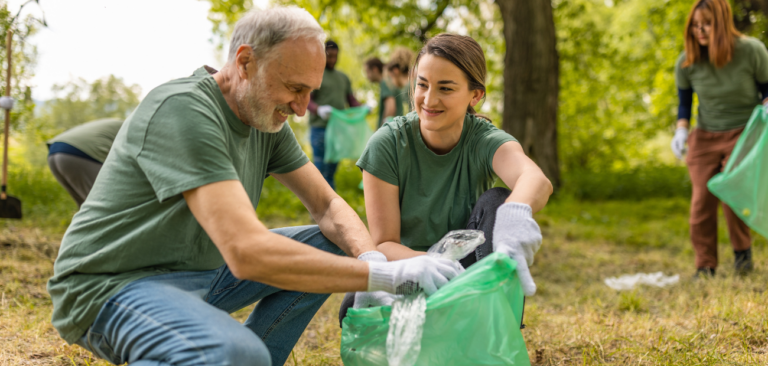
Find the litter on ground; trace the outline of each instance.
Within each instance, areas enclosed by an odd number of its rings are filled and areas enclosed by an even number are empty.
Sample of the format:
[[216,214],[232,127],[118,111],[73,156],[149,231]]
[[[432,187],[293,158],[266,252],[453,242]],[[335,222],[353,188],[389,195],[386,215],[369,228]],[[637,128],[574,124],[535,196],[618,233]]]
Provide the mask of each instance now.
[[624,275],[617,277],[609,277],[604,280],[605,284],[611,288],[617,290],[632,290],[636,285],[641,284],[649,285],[659,287],[664,287],[675,284],[679,281],[679,275],[666,276],[661,272],[657,272],[655,273],[640,273]]

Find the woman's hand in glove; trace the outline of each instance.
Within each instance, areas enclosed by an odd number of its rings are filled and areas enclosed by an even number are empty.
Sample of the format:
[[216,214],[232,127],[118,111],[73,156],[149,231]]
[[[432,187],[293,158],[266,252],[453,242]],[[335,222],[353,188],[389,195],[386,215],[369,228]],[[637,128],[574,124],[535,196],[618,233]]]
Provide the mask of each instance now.
[[525,295],[530,297],[536,293],[536,285],[533,280],[528,267],[534,263],[534,255],[541,246],[542,238],[540,228],[532,216],[532,210],[529,205],[515,202],[509,202],[500,206],[497,210],[493,233],[493,251],[506,254],[517,262],[517,274],[521,282]]
[[674,136],[671,143],[671,147],[675,155],[678,159],[682,159],[684,152],[689,133],[688,128],[684,127],[678,127],[675,132]]

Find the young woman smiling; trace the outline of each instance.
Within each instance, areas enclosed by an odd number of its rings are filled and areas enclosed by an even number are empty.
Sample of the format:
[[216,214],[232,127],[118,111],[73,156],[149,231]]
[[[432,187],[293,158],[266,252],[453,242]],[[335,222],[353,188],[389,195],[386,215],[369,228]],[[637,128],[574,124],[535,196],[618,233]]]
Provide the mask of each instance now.
[[[470,228],[485,231],[486,243],[460,262],[465,268],[493,252],[504,252],[518,262],[517,270],[526,296],[534,295],[536,288],[528,269],[542,241],[541,231],[531,215],[543,208],[552,192],[552,185],[536,164],[525,155],[520,144],[510,135],[494,126],[488,119],[477,115],[474,108],[485,96],[486,63],[482,49],[472,38],[451,34],[440,34],[429,40],[417,55],[411,75],[415,85],[412,95],[413,112],[385,124],[373,135],[357,164],[363,171],[365,201],[369,228],[374,242],[389,262],[424,255],[427,249],[451,230]],[[382,304],[375,293],[357,293],[354,307]],[[496,175],[513,191],[502,188],[492,188]],[[352,300],[348,295],[339,315],[343,318]]]
[[[689,15],[685,31],[685,50],[678,59],[675,70],[675,76],[680,100],[676,133],[671,143],[673,152],[681,159],[687,141],[688,151],[686,160],[693,188],[690,212],[690,236],[695,251],[697,276],[713,276],[718,263],[717,232],[717,214],[719,200],[707,189],[707,182],[724,167],[755,106],[768,101],[768,51],[763,43],[757,39],[740,34],[735,28],[730,6],[726,0],[697,0]],[[753,270],[750,230],[727,205],[722,204],[735,257],[735,271],[742,274]],[[698,95],[699,105],[696,128],[689,134],[692,98],[694,92]]]

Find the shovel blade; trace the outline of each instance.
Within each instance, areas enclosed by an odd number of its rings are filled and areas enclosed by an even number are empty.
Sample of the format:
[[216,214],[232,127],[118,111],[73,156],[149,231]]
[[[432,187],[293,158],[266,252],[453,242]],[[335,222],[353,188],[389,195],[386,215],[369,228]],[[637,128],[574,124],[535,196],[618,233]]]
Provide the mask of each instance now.
[[6,199],[0,199],[0,218],[21,219],[22,217],[21,201],[17,197],[7,196]]

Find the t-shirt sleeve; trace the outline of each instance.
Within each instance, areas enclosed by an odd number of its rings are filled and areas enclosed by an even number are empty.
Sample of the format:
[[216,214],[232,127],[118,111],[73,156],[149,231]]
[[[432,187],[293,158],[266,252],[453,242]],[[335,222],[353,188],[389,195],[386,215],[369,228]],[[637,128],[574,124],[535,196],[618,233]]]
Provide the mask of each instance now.
[[687,90],[692,88],[686,71],[683,69],[682,64],[685,59],[685,55],[683,52],[678,59],[675,66],[675,81],[678,89]]
[[210,102],[200,100],[188,95],[177,95],[168,99],[160,106],[147,124],[140,150],[137,155],[137,163],[149,181],[159,201],[163,201],[188,190],[219,181],[239,179],[226,148],[226,142],[221,123],[206,104]]
[[396,151],[397,142],[389,125],[384,125],[375,132],[368,142],[364,150],[356,164],[359,168],[368,172],[378,178],[393,185],[399,186],[398,173],[398,163]]
[[309,162],[308,158],[301,148],[290,125],[286,122],[283,127],[279,132],[273,148],[267,170],[268,173],[282,174],[291,172],[303,166]]
[[754,56],[754,60],[755,78],[757,83],[762,84],[768,83],[768,50],[764,44],[760,40],[755,40],[753,50]]
[[513,136],[504,131],[499,129],[489,122],[485,121],[479,122],[480,128],[476,136],[473,149],[478,152],[477,157],[482,160],[479,162],[486,170],[489,175],[493,174],[493,159],[496,152],[505,142],[518,142]]

